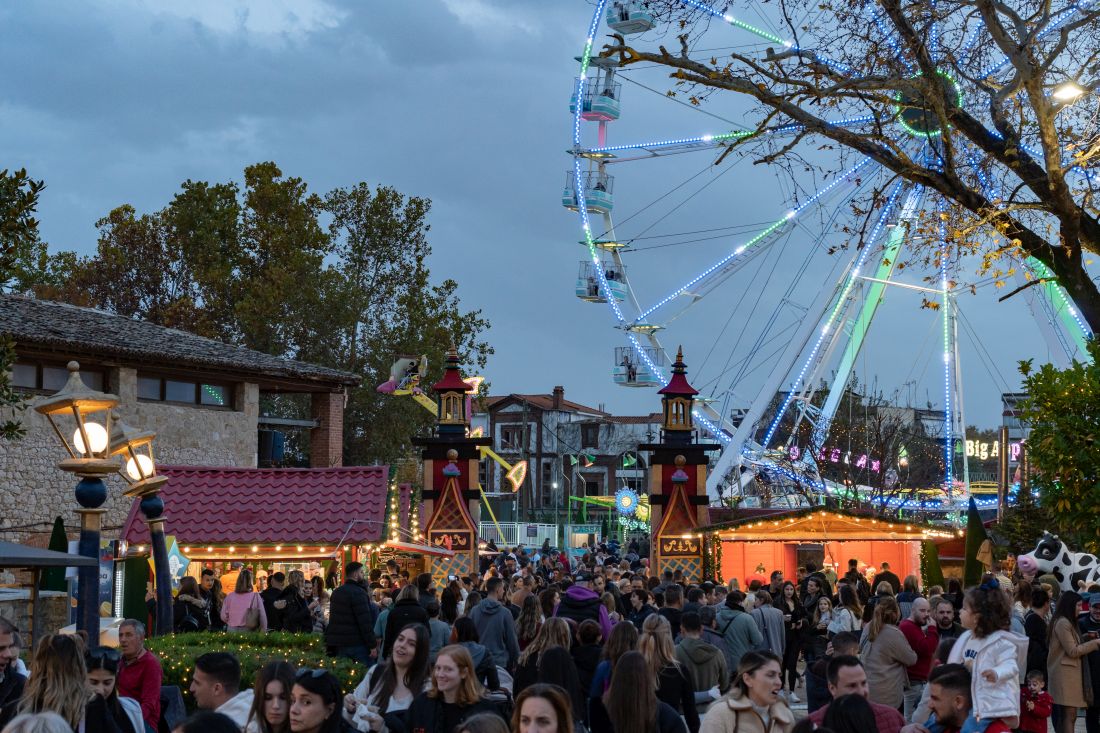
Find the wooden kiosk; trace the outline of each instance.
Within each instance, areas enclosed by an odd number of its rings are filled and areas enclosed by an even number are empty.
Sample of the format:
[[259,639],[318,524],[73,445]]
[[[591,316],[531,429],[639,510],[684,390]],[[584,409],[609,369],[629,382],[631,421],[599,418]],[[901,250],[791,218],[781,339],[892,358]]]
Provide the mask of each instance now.
[[656,578],[666,571],[681,571],[685,582],[702,582],[703,578],[703,536],[698,529],[708,524],[708,498],[706,490],[708,452],[721,449],[719,445],[695,442],[693,418],[693,401],[697,392],[686,380],[686,370],[681,348],[672,367],[672,376],[668,384],[661,389],[663,417],[661,443],[640,445],[638,449],[650,452],[650,523],[652,528],[651,565]]
[[412,437],[413,444],[421,447],[423,466],[423,512],[427,519],[424,532],[427,544],[453,551],[451,556],[430,555],[427,568],[437,585],[445,584],[449,575],[458,576],[476,574],[478,567],[479,492],[475,483],[480,457],[478,446],[491,445],[491,438],[471,438],[467,436],[469,424],[466,395],[471,386],[461,378],[457,351],[453,346],[447,354],[444,377],[432,387],[436,397],[438,412],[436,435],[425,438]]

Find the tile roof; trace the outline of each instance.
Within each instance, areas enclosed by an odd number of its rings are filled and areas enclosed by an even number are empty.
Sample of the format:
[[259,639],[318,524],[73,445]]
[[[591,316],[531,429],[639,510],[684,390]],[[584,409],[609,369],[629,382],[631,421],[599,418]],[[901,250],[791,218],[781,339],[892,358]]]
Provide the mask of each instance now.
[[660,412],[654,412],[647,415],[610,416],[606,419],[611,423],[626,424],[661,424],[663,421],[663,414]]
[[553,407],[553,394],[522,394],[514,393],[506,395],[488,396],[484,398],[484,404],[487,409],[497,408],[503,402],[510,399],[520,402],[526,401],[529,405],[542,410],[558,410],[568,412],[583,412],[590,413],[600,416],[610,415],[604,411],[562,398],[560,408]]
[[[318,469],[265,469],[182,466],[160,466],[158,472],[170,478],[160,493],[165,505],[166,533],[175,536],[180,544],[279,543],[337,543],[348,531],[347,542],[375,542],[383,537],[388,481],[388,466],[367,466]],[[139,501],[134,500],[120,536],[131,543],[143,544],[149,541],[148,529],[139,512]],[[350,526],[352,520],[364,520]]]
[[0,294],[0,333],[11,335],[18,344],[59,349],[73,355],[86,354],[141,360],[143,364],[184,365],[238,371],[270,378],[314,382],[331,385],[359,385],[360,377],[353,373],[280,357],[100,310],[18,295]]

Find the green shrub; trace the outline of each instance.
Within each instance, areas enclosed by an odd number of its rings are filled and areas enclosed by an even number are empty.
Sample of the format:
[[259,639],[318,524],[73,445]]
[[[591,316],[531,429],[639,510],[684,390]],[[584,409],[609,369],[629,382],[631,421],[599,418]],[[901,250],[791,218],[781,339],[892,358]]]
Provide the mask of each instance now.
[[229,652],[234,654],[241,663],[242,677],[241,690],[253,687],[255,673],[270,661],[286,661],[298,668],[325,669],[333,673],[340,682],[343,693],[351,693],[366,673],[364,666],[348,658],[327,656],[323,638],[318,634],[274,633],[232,633],[196,632],[152,638],[148,640],[148,648],[159,657],[164,674],[163,685],[176,685],[180,687],[188,710],[194,710],[194,700],[189,690],[195,659],[208,652]]

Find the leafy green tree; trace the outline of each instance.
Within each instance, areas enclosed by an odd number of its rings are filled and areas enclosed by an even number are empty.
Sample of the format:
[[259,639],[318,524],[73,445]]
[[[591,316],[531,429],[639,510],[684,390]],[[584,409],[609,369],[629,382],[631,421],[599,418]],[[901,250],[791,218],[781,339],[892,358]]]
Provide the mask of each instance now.
[[[139,215],[129,204],[118,207],[98,222],[100,234],[96,255],[84,258],[65,252],[50,259],[39,276],[39,295],[94,306],[271,353],[355,372],[363,377],[363,387],[351,391],[345,417],[345,452],[348,463],[396,462],[410,456],[409,435],[429,428],[431,415],[411,401],[377,394],[374,387],[385,380],[396,353],[426,354],[434,374],[438,373],[446,349],[454,342],[466,363],[482,368],[493,349],[479,337],[490,325],[478,311],[463,311],[452,279],[434,284],[427,263],[430,201],[364,183],[318,195],[310,192],[303,179],[286,176],[270,161],[245,168],[243,189],[235,184],[186,181],[170,204],[158,212]],[[301,395],[264,395],[260,410],[279,417],[308,417],[308,400]],[[309,459],[307,435],[288,434],[288,451],[299,464]],[[62,264],[67,275],[58,282],[51,279]]]
[[1030,463],[1034,471],[1030,482],[1038,490],[1042,506],[1050,512],[1053,522],[1063,534],[1075,534],[1090,552],[1100,549],[1100,343],[1095,340],[1089,344],[1090,363],[1075,362],[1063,371],[1048,363],[1035,370],[1030,361],[1020,363],[1020,370],[1024,377],[1024,388],[1030,396],[1019,405],[1020,418],[1031,427],[1027,445]]
[[[40,193],[45,187],[43,181],[32,179],[24,168],[11,173],[6,169],[0,172],[0,286],[7,290],[22,290],[34,280],[32,272],[47,275],[49,271],[45,244],[41,241],[35,216]],[[12,388],[11,373],[16,357],[14,340],[5,334],[0,336],[0,407],[17,412],[22,408],[22,397]],[[0,438],[9,440],[21,438],[25,432],[20,420],[5,419],[0,422]]]

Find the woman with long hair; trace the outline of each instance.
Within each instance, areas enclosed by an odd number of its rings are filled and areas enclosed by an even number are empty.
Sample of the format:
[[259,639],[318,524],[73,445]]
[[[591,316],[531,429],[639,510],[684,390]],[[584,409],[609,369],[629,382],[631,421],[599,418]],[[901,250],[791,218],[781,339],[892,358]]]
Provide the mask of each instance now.
[[[307,585],[304,574],[301,570],[291,570],[287,577],[287,584],[278,598],[286,602],[282,613],[282,630],[297,633],[310,633],[313,629],[313,619],[309,606],[311,598],[307,600],[305,589]],[[312,595],[312,585],[308,590]]]
[[900,619],[900,610],[897,602],[892,595],[881,597],[875,608],[873,618],[864,631],[861,641],[861,658],[866,672],[870,701],[902,710],[903,692],[908,683],[907,668],[917,662],[917,656],[898,626]]
[[590,705],[591,730],[605,733],[682,733],[685,723],[673,708],[657,698],[655,681],[645,657],[638,651],[628,651],[618,658],[607,692],[600,697],[592,698]]
[[117,650],[106,647],[98,647],[88,651],[85,657],[88,684],[95,693],[103,698],[116,725],[124,733],[144,733],[145,726],[140,705],[136,700],[118,696],[116,682],[121,656]]
[[30,672],[19,707],[21,713],[53,712],[63,717],[73,730],[120,732],[104,698],[93,692],[88,683],[83,637],[57,634],[44,636],[38,643],[31,659]]
[[[750,651],[742,657],[728,693],[713,703],[703,718],[703,731],[726,731],[732,733],[746,733],[764,730],[774,733],[789,733],[794,725],[794,715],[779,695],[783,686],[781,661],[777,655],[764,651]],[[878,729],[873,727],[862,733]]]
[[429,672],[430,636],[422,625],[415,623],[407,625],[399,631],[393,645],[390,657],[383,663],[371,668],[352,694],[344,696],[345,718],[361,731],[381,731],[387,728],[399,730],[403,728],[405,713],[416,695],[425,690]]
[[913,601],[920,597],[919,586],[919,581],[917,577],[911,574],[906,576],[902,581],[902,591],[895,596],[901,610],[902,619],[908,618],[911,612],[911,606]]
[[[543,654],[538,666],[538,682],[555,686],[564,691],[570,703],[574,722],[582,724],[586,722],[587,716],[586,694],[582,692],[578,671],[568,650],[564,647],[556,646],[549,649]],[[523,689],[525,691],[531,687],[538,687],[538,683]]]
[[615,625],[603,649],[602,659],[596,668],[591,687],[587,692],[590,699],[599,698],[607,691],[616,664],[623,654],[637,649],[639,638],[639,633],[632,623],[620,623]]
[[180,581],[178,593],[173,604],[173,626],[176,633],[203,631],[209,628],[209,616],[210,604],[202,596],[196,579],[191,576],[185,576]]
[[543,623],[538,634],[519,656],[514,676],[513,689],[513,694],[517,694],[526,687],[538,681],[538,665],[542,656],[548,649],[557,646],[568,650],[571,645],[572,636],[568,622],[559,617],[551,617]]
[[313,576],[303,587],[303,596],[309,612],[313,633],[324,633],[328,621],[329,603],[328,593],[324,586],[324,580],[319,576]]
[[577,716],[570,699],[560,686],[550,683],[539,683],[526,688],[516,699],[512,717],[512,733],[574,733],[574,721]]
[[533,641],[542,625],[542,614],[537,596],[532,593],[524,598],[520,613],[515,623],[516,633],[519,649],[522,651]]
[[295,667],[284,661],[272,661],[257,671],[254,677],[253,702],[244,731],[248,733],[287,733],[291,730],[289,717],[291,692],[295,681]]
[[1079,707],[1087,707],[1081,665],[1088,663],[1085,656],[1100,649],[1100,639],[1082,640],[1077,620],[1077,609],[1081,600],[1080,595],[1072,591],[1064,591],[1059,598],[1049,628],[1049,648],[1047,661],[1049,686],[1048,690],[1059,710],[1057,733],[1073,732]]
[[341,698],[339,682],[332,673],[324,670],[302,668],[296,672],[294,684],[291,689],[289,718],[291,733],[338,733],[348,729],[341,716]]
[[419,601],[419,592],[416,584],[410,584],[401,589],[394,604],[391,608],[385,626],[382,651],[380,658],[388,658],[395,638],[399,630],[411,623],[420,623],[430,633],[430,622],[426,611]]
[[781,585],[780,590],[773,602],[784,613],[785,641],[785,648],[782,663],[784,678],[789,688],[792,702],[799,702],[794,693],[799,679],[798,668],[798,662],[802,646],[802,630],[805,617],[805,611],[798,599],[796,586],[792,581],[788,580]]
[[656,692],[658,699],[666,703],[683,716],[691,733],[696,733],[699,729],[699,717],[695,702],[695,691],[692,681],[676,657],[670,624],[666,617],[659,615],[652,615],[645,620],[639,640],[638,649],[646,659],[651,674],[656,682]]
[[459,608],[461,595],[452,587],[457,584],[453,582],[440,591],[440,618],[449,625],[453,625],[461,613]]
[[808,666],[818,659],[824,656],[828,646],[828,626],[832,622],[833,612],[831,600],[819,592],[816,597],[816,602],[808,610],[808,618],[806,624],[803,644]]
[[827,626],[827,630],[829,638],[838,633],[849,631],[858,633],[862,627],[862,618],[863,610],[859,603],[858,596],[854,588],[847,584],[839,585],[838,596],[839,603],[835,609],[832,620]]
[[484,688],[478,680],[471,657],[462,645],[449,645],[439,651],[431,677],[429,689],[417,695],[407,712],[405,726],[406,733],[450,733],[467,718],[482,712],[495,713],[495,707],[492,702],[486,699]]
[[553,588],[547,588],[539,593],[538,597],[543,617],[544,620],[553,617],[555,609],[560,600],[560,593]]
[[233,592],[226,595],[220,613],[221,618],[229,632],[268,631],[268,624],[264,604],[259,594],[254,591],[251,571],[245,567],[238,574]]

